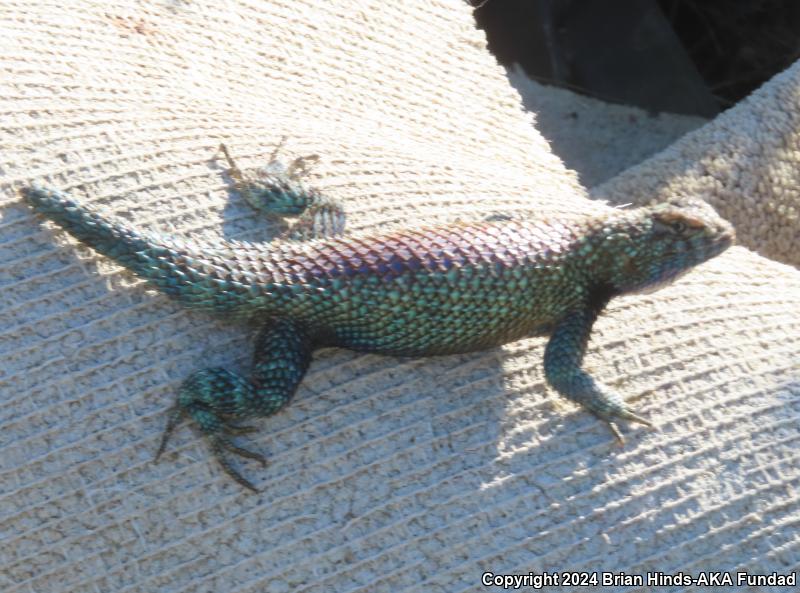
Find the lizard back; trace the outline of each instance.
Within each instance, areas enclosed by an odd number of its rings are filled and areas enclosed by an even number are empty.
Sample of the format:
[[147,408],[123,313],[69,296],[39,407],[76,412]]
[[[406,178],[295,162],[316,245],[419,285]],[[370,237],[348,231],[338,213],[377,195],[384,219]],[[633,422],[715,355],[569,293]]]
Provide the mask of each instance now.
[[121,223],[111,221],[74,202],[61,192],[33,187],[22,191],[26,199],[39,211],[86,244],[130,269],[161,291],[190,308],[238,320],[286,316],[314,328],[319,343],[387,354],[422,355],[471,351],[499,345],[541,331],[586,295],[577,293],[574,274],[581,273],[578,267],[568,265],[584,227],[559,221],[514,221],[465,223],[301,242],[277,241],[266,244],[221,240],[205,244],[154,233],[141,233]]

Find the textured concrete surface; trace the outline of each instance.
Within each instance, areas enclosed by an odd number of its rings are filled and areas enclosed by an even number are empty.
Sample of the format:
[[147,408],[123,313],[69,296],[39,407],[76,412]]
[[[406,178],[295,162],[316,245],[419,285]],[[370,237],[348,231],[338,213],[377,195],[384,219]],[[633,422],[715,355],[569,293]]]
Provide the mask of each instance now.
[[261,164],[284,135],[286,157],[318,153],[310,182],[347,203],[355,230],[508,212],[532,216],[587,211],[597,206],[536,130],[460,0],[321,2],[282,0],[268,3],[138,3],[105,5],[82,2],[6,4],[1,20],[0,147],[0,589],[7,593],[82,592],[482,592],[481,573],[578,570],[697,572],[706,569],[796,570],[800,562],[798,449],[800,398],[800,273],[738,247],[661,292],[616,301],[598,323],[586,364],[593,374],[621,390],[661,430],[625,429],[629,444],[620,449],[602,423],[548,392],[540,369],[544,339],[524,340],[491,352],[423,360],[402,360],[330,350],[319,353],[292,406],[264,422],[250,444],[272,458],[268,469],[242,465],[264,493],[246,493],[215,466],[200,438],[184,427],[159,465],[151,462],[176,386],[199,365],[227,365],[246,372],[253,326],[225,327],[201,315],[189,314],[90,251],[41,226],[20,202],[15,189],[34,180],[66,189],[96,208],[148,228],[261,240],[271,233],[226,186],[214,154],[220,141],[227,141],[245,167]]

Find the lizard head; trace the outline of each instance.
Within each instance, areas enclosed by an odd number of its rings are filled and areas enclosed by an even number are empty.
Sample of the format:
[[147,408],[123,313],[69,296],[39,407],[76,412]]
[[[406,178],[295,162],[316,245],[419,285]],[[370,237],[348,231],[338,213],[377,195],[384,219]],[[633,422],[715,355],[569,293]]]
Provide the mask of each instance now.
[[650,291],[672,281],[695,266],[719,254],[731,245],[735,237],[733,226],[723,219],[707,203],[694,199],[678,199],[664,203],[628,211],[620,211],[620,218],[614,223],[605,225],[604,233],[606,246],[604,250],[608,256],[610,277],[606,279],[617,293]]

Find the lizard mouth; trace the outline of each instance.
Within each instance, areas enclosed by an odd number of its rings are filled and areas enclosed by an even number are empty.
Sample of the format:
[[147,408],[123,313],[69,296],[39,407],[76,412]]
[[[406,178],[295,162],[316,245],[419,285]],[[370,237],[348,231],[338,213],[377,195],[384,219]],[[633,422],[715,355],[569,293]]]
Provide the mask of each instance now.
[[736,240],[736,233],[734,227],[726,221],[721,224],[717,227],[718,234],[717,238],[714,242],[720,249],[721,252],[734,244]]
[[731,230],[720,237],[715,241],[711,243],[710,250],[714,255],[716,255],[724,251],[733,245],[735,241],[735,233],[732,228]]

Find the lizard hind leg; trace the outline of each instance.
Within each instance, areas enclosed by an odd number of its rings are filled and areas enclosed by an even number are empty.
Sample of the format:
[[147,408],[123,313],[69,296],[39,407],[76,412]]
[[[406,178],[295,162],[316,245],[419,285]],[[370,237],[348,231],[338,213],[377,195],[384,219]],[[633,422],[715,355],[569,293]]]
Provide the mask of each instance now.
[[199,370],[186,379],[180,388],[176,404],[170,409],[167,424],[156,456],[157,460],[165,449],[169,437],[183,417],[188,416],[209,442],[213,454],[222,467],[232,478],[245,487],[257,493],[258,489],[232,466],[226,455],[230,453],[258,461],[266,466],[266,457],[238,446],[231,440],[231,436],[253,432],[255,427],[238,425],[240,421],[249,417],[266,416],[275,413],[291,399],[310,364],[312,344],[304,329],[290,321],[274,321],[263,328],[256,339],[253,372],[249,379],[220,367]]
[[324,195],[315,188],[307,188],[298,178],[308,171],[307,163],[318,161],[318,155],[312,155],[295,159],[288,168],[276,159],[276,154],[283,142],[282,141],[273,154],[269,163],[264,167],[248,172],[244,172],[238,168],[225,145],[221,143],[220,148],[228,162],[228,173],[233,181],[235,190],[255,209],[269,216],[278,216],[299,217],[296,222],[281,238],[292,240],[304,240],[343,235],[345,226],[345,210],[340,202]]

